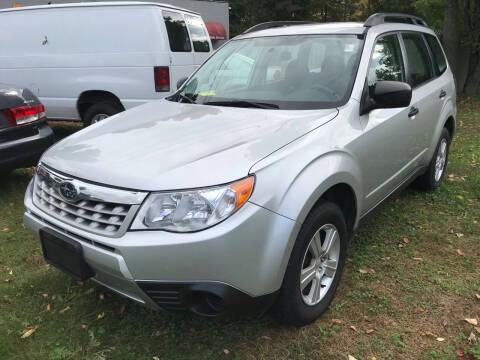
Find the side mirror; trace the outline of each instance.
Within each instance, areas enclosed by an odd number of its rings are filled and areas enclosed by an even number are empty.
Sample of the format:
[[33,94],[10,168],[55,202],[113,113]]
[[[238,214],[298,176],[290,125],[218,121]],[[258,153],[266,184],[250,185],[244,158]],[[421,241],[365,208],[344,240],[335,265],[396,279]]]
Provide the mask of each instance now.
[[412,90],[410,85],[406,83],[397,81],[378,81],[373,87],[373,89],[367,87],[363,97],[361,115],[365,114],[375,109],[386,108],[397,108],[406,107],[410,105],[412,94]]
[[177,86],[177,90],[181,88],[181,86],[185,83],[188,78],[189,77],[182,77],[182,78],[178,80],[176,86]]

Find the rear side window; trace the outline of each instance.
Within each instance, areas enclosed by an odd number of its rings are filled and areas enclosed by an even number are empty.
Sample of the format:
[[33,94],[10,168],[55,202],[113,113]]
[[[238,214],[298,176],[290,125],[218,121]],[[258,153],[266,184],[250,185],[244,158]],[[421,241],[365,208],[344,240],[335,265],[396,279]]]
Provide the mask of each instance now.
[[447,64],[446,59],[443,52],[438,40],[435,36],[428,34],[424,34],[428,44],[431,50],[435,63],[435,69],[438,75],[442,74],[446,69],[447,68]]
[[187,25],[191,35],[194,49],[195,52],[210,52],[210,47],[207,35],[203,26],[203,22],[199,17],[195,16],[185,15],[187,23]]
[[430,61],[430,56],[424,40],[421,34],[413,33],[404,33],[402,36],[405,46],[408,63],[408,69],[410,77],[410,86],[415,87],[429,80],[433,77]]
[[182,15],[179,13],[167,11],[163,11],[163,16],[167,30],[169,41],[171,51],[176,52],[191,52],[191,45],[190,40],[185,22]]
[[405,81],[405,73],[402,56],[400,45],[396,34],[388,35],[379,38],[376,42],[370,63],[367,78],[367,82],[369,87],[373,86],[378,81],[386,80],[391,81]]

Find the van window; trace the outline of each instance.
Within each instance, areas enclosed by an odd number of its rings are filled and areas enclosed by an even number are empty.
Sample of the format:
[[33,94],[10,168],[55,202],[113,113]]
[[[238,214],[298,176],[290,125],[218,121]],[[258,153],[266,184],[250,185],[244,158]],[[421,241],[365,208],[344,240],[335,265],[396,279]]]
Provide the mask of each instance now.
[[402,55],[397,35],[389,35],[379,38],[376,42],[370,63],[367,78],[368,87],[374,86],[377,81],[385,80],[394,81],[405,81],[405,72],[403,64]]
[[191,52],[191,45],[190,40],[186,26],[183,16],[179,13],[167,11],[163,11],[163,16],[167,30],[169,39],[170,47],[171,51],[176,52]]
[[431,51],[433,55],[434,61],[435,59],[435,69],[438,75],[442,74],[446,69],[447,67],[447,63],[443,52],[438,40],[435,36],[428,34],[424,34]]
[[426,44],[421,34],[417,33],[403,33],[402,36],[405,46],[406,53],[408,61],[408,69],[410,76],[410,86],[415,87],[431,79],[433,75],[431,70],[430,57]]
[[188,28],[190,32],[192,39],[194,50],[196,52],[210,52],[210,47],[209,43],[208,38],[204,29],[202,20],[198,16],[185,15]]

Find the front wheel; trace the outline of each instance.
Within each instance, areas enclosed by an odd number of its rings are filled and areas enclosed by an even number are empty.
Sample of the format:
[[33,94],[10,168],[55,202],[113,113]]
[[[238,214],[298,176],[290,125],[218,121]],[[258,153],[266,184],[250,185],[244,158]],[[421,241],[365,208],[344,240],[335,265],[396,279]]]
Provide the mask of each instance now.
[[448,160],[449,148],[451,140],[450,135],[447,129],[443,128],[441,135],[434,154],[426,172],[416,180],[416,185],[424,190],[433,190],[437,189],[440,185],[444,177]]
[[326,311],[334,296],[342,274],[345,261],[347,242],[347,230],[343,214],[339,207],[333,203],[322,201],[307,218],[301,229],[291,255],[277,303],[277,311],[282,320],[291,325],[301,326],[311,323]]

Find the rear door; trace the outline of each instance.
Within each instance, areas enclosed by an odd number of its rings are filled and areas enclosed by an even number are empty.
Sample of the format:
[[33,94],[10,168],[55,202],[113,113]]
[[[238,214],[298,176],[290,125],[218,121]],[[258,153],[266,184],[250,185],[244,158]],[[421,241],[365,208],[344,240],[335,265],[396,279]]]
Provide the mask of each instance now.
[[170,83],[171,91],[175,91],[177,81],[184,77],[189,76],[194,70],[194,57],[191,40],[183,14],[179,12],[167,10],[163,10],[162,14],[166,28],[170,50]]
[[[426,154],[431,142],[432,135],[434,131],[435,125],[438,121],[442,106],[439,98],[441,85],[437,83],[432,61],[426,41],[422,33],[416,32],[404,32],[401,34],[402,44],[406,59],[408,79],[413,91],[409,119],[412,124],[409,145],[415,154]],[[428,159],[423,156],[421,160],[425,163]]]
[[202,19],[198,16],[187,14],[185,14],[185,17],[190,36],[192,41],[194,54],[193,56],[194,66],[195,70],[197,68],[209,57],[211,49],[211,45],[207,31],[207,30]]

